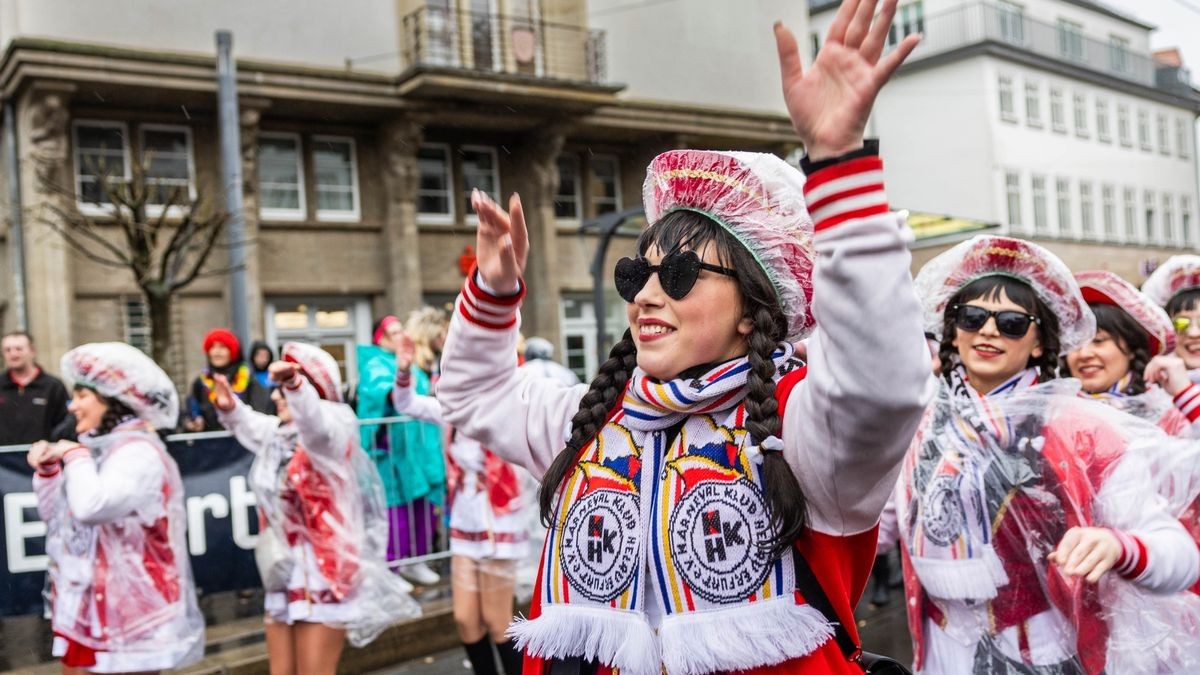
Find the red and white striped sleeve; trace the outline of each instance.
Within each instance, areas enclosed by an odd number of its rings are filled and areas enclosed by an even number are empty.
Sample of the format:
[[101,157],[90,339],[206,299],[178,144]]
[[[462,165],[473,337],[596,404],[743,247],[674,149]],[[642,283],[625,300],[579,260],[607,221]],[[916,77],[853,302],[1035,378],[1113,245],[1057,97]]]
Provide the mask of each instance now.
[[1188,386],[1175,395],[1173,399],[1175,407],[1182,412],[1189,422],[1196,423],[1200,418],[1200,385],[1193,383],[1189,383]]
[[1132,581],[1138,579],[1145,571],[1148,561],[1146,546],[1138,537],[1114,529],[1112,531],[1121,545],[1121,553],[1112,570],[1123,578]]
[[843,161],[818,170],[808,177],[804,189],[808,209],[814,221],[815,231],[819,232],[850,220],[866,218],[887,213],[889,208],[883,182],[883,168],[882,159],[876,156],[865,156]]
[[473,268],[465,280],[462,292],[457,301],[457,310],[465,320],[481,327],[496,330],[509,330],[517,324],[517,316],[526,291],[522,281],[517,292],[508,296],[500,295],[485,286],[478,277],[477,268]]

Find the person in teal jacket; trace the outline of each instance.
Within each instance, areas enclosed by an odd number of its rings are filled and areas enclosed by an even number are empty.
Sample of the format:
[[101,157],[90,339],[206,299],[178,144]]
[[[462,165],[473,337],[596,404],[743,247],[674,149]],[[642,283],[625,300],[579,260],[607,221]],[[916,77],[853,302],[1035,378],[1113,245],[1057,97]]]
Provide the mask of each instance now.
[[[364,424],[360,429],[362,445],[374,460],[383,481],[389,518],[388,561],[394,561],[429,554],[435,546],[439,513],[444,503],[445,483],[445,468],[440,427],[435,424],[411,421],[386,424]],[[358,345],[357,415],[361,419],[372,419],[397,415],[389,398],[396,375],[395,347],[405,330],[397,317],[388,315],[377,321],[373,333],[373,345]],[[437,583],[439,576],[423,562],[402,567],[401,573],[415,583],[429,585]],[[430,375],[415,366],[411,369],[417,392],[427,394],[432,390]]]

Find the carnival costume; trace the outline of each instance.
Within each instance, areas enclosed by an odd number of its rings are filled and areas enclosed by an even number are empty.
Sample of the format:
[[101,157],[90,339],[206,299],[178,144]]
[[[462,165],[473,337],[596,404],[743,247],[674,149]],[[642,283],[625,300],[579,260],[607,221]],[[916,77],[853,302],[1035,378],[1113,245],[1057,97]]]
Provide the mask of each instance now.
[[[919,308],[911,289],[903,221],[888,212],[879,157],[867,154],[830,162],[807,178],[773,155],[675,150],[658,156],[649,167],[643,194],[649,223],[677,210],[699,211],[727,229],[755,256],[774,288],[788,328],[774,355],[782,433],[752,447],[745,427],[748,363],[745,356],[662,383],[635,367],[624,396],[597,437],[584,446],[557,496],[531,612],[509,630],[526,654],[525,673],[546,674],[556,660],[597,660],[601,673],[686,675],[730,671],[753,673],[861,673],[831,638],[834,627],[796,591],[795,554],[803,555],[831,600],[839,622],[857,639],[853,611],[874,560],[876,523],[907,441],[915,430],[929,393],[928,355],[918,326]],[[438,398],[450,424],[540,478],[563,446],[586,386],[567,388],[513,366],[523,288],[517,295],[499,295],[472,272],[464,286],[446,343]],[[761,452],[781,451],[808,500],[809,528],[781,557],[772,557],[765,543],[773,536],[761,474]],[[794,355],[791,344],[821,326],[809,344],[807,366]],[[888,331],[863,331],[864,314]]]
[[248,477],[258,502],[260,530],[256,559],[266,592],[265,612],[269,620],[281,623],[310,622],[346,629],[351,645],[364,646],[390,625],[421,612],[409,595],[412,587],[388,571],[384,559],[387,531],[381,484],[376,470],[358,444],[355,415],[341,400],[341,385],[337,362],[320,348],[300,343],[285,343],[281,358],[299,365],[301,374],[281,386],[293,419],[284,425],[277,417],[254,412],[238,399],[232,409],[219,411],[221,422],[233,432],[239,443],[256,455]]
[[[913,637],[916,669],[928,673],[1060,675],[1111,672],[1152,672],[1161,665],[1148,642],[1134,646],[1136,612],[1153,604],[1138,602],[1153,593],[1174,594],[1195,582],[1200,554],[1151,488],[1151,472],[1144,455],[1145,424],[1080,397],[1077,379],[1039,383],[1037,370],[1029,367],[983,396],[972,385],[960,364],[949,372],[904,462],[896,499],[903,546],[909,627]],[[925,308],[926,330],[941,332],[948,301],[964,286],[986,276],[1009,276],[1028,284],[1060,322],[1061,356],[1092,339],[1096,323],[1069,271],[1059,259],[1035,244],[1010,238],[981,236],[960,244],[924,266],[915,283]],[[1110,527],[1124,549],[1113,571],[1096,585],[1064,576],[1047,559],[1069,528],[1077,526]],[[1136,669],[1114,669],[1132,663]]]
[[48,597],[54,641],[53,652],[64,664],[100,673],[163,670],[185,666],[202,658],[204,647],[204,620],[199,611],[188,556],[183,486],[178,469],[155,430],[173,428],[179,411],[175,385],[159,367],[143,353],[123,343],[95,343],[74,348],[62,358],[60,371],[70,386],[90,388],[100,396],[118,401],[134,412],[106,434],[85,433],[80,438],[81,445],[64,453],[62,466],[40,467],[33,480],[41,519],[47,523],[46,551],[50,559]]
[[[1200,255],[1177,255],[1171,257],[1153,272],[1142,286],[1142,292],[1154,302],[1165,308],[1174,297],[1182,293],[1200,290]],[[1200,368],[1189,369],[1189,377],[1193,383],[1200,384]]]

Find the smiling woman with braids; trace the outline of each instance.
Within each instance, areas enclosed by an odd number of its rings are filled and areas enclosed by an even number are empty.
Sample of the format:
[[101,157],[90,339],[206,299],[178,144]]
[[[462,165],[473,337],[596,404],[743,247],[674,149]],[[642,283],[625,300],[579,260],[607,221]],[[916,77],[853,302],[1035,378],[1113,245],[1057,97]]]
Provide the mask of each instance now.
[[[626,304],[629,327],[590,385],[567,389],[521,372],[509,357],[516,344],[528,237],[520,199],[514,194],[506,211],[476,192],[478,268],[468,276],[446,341],[439,395],[448,423],[542,479],[541,510],[549,528],[531,614],[508,629],[525,654],[525,672],[642,675],[719,673],[859,673],[853,612],[874,558],[876,525],[903,450],[919,422],[931,381],[900,219],[888,212],[877,146],[861,137],[875,95],[918,41],[913,35],[886,57],[880,58],[896,2],[888,0],[872,24],[876,2],[845,0],[813,66],[802,73],[795,40],[786,28],[776,26],[785,97],[793,124],[808,151],[805,177],[777,157],[750,153],[682,150],[661,154],[649,165],[643,195],[649,227],[640,237],[636,256],[618,261],[613,278]],[[804,364],[790,346],[817,327]]]

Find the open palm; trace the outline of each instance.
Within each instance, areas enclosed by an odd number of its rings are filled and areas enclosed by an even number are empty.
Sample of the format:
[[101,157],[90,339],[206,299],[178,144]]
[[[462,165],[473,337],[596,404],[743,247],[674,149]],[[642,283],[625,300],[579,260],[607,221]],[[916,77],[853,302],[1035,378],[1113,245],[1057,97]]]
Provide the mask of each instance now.
[[519,288],[519,280],[523,277],[528,253],[528,233],[519,196],[515,193],[511,196],[507,212],[480,190],[472,190],[471,205],[478,216],[476,255],[479,272],[485,282],[496,292],[505,293],[516,292]]
[[878,16],[874,16],[877,0],[843,0],[822,46],[810,68],[803,69],[795,36],[781,24],[776,24],[775,31],[785,102],[794,127],[812,159],[821,159],[842,154],[861,147],[867,121],[877,94],[919,42],[921,36],[909,35],[887,57],[881,57],[898,0],[885,0]]

